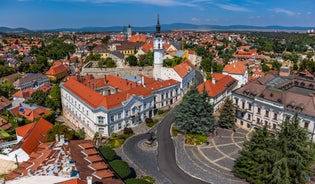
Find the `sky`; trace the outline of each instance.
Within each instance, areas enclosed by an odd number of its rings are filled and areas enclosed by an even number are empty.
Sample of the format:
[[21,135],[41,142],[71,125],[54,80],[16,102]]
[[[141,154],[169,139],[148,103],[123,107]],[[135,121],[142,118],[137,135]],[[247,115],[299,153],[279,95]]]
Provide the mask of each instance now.
[[270,25],[293,26],[310,26],[315,27],[315,0],[0,0],[0,26],[11,27],[11,28],[22,27],[34,30],[61,28],[77,28],[94,26],[98,27],[121,26],[130,24],[132,26],[152,26],[156,24],[157,14],[160,14],[160,24],[181,23],[190,23],[200,25],[245,25],[266,26]]

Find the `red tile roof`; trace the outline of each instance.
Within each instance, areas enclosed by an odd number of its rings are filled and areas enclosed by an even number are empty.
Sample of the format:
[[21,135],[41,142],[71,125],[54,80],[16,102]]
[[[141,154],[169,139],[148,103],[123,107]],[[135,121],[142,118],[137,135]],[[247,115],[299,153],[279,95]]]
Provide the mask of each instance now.
[[187,60],[186,60],[181,63],[175,66],[174,69],[182,79],[183,78],[190,72],[190,70],[194,68],[192,64]]
[[[122,102],[128,99],[133,95],[146,97],[152,94],[152,91],[141,86],[138,86],[128,90],[122,92],[107,96],[103,96],[92,89],[84,85],[76,80],[72,78],[63,84],[63,86],[69,90],[78,97],[83,100],[92,107],[95,108],[102,106],[106,108],[106,109],[110,109],[122,105]],[[128,87],[125,85],[121,86],[117,85],[117,87]],[[115,83],[118,84],[124,84],[122,83]],[[124,83],[126,83],[124,79]]]
[[241,75],[245,73],[247,68],[246,67],[242,62],[236,62],[229,64],[225,65],[224,70],[223,68],[223,72],[226,72],[230,74],[239,74]]
[[179,84],[179,82],[175,80],[171,79],[163,81],[157,81],[154,83],[153,83],[146,85],[146,88],[148,88],[154,91],[155,90],[157,90],[167,87],[174,85]]
[[197,91],[198,89],[199,93],[203,93],[204,89],[205,89],[209,97],[215,97],[227,90],[229,90],[236,86],[237,84],[237,80],[232,77],[228,75],[218,74],[220,73],[215,73],[211,75],[215,81],[215,83],[214,83],[210,80],[208,80],[205,82],[197,86]]
[[18,116],[18,115],[22,116],[31,121],[35,120],[36,119],[41,117],[42,116],[50,114],[51,111],[47,109],[39,107],[33,110],[25,107],[23,107],[18,106],[10,110],[13,115]]
[[73,179],[72,179],[65,181],[57,183],[58,184],[86,184],[88,183],[84,181],[77,178]]
[[21,146],[20,143],[18,146],[24,150],[27,154],[31,154],[38,146],[41,142],[44,142],[47,137],[48,130],[52,128],[53,126],[51,123],[46,120],[42,118],[38,121],[39,122],[34,123],[30,130],[27,133],[23,138],[21,141],[22,142]]
[[34,125],[36,123],[29,123],[31,124],[27,124],[23,126],[21,126],[16,128],[16,134],[19,136],[24,137]]
[[66,65],[62,64],[58,65],[55,65],[51,66],[49,70],[44,74],[48,75],[52,75],[55,76],[61,73],[68,72],[68,67]]

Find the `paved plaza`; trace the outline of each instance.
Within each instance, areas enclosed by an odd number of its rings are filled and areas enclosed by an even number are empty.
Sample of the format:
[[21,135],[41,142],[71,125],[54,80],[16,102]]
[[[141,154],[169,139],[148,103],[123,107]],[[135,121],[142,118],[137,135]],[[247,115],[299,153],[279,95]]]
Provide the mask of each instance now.
[[234,130],[236,131],[224,129],[217,129],[217,135],[213,137],[208,137],[209,145],[192,146],[184,143],[184,135],[180,135],[173,138],[175,146],[176,152],[176,157],[178,166],[186,172],[195,177],[207,182],[215,184],[246,183],[244,180],[239,179],[233,175],[232,170],[235,161],[238,156],[238,152],[242,147],[244,141],[249,137],[249,132],[239,128]]

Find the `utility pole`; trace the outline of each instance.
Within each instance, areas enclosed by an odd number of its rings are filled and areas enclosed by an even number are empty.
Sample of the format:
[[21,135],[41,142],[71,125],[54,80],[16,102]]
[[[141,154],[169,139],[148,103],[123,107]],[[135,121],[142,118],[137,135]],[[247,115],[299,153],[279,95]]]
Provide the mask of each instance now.
[[19,165],[18,158],[17,154],[15,154],[16,164],[17,164],[17,168],[19,168]]

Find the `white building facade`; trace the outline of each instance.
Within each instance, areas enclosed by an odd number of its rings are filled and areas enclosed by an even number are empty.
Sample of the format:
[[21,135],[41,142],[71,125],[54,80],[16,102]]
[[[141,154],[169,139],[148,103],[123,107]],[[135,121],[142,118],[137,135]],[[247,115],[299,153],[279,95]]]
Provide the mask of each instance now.
[[[312,86],[315,86],[315,82],[299,78],[290,79],[280,79],[280,77],[270,77],[269,75],[248,84],[233,92],[232,95],[234,104],[237,106],[236,124],[246,129],[257,127],[267,126],[268,129],[275,132],[281,128],[281,124],[286,118],[290,118],[294,116],[297,111],[300,119],[300,126],[304,128],[308,131],[311,138],[314,142],[315,120],[315,94]],[[277,83],[282,80],[286,81],[281,84]],[[274,80],[277,86],[272,85]],[[270,78],[266,83],[265,78]],[[301,88],[300,84],[306,84]]]

